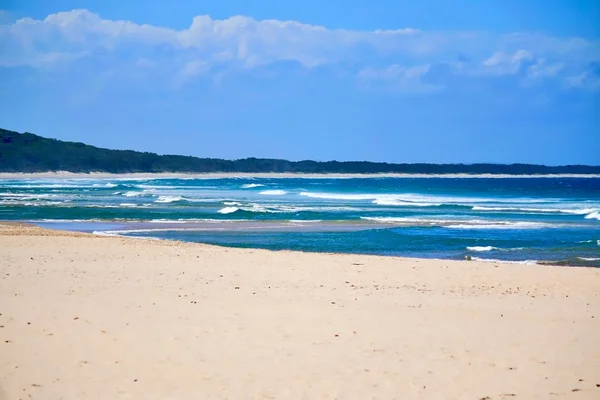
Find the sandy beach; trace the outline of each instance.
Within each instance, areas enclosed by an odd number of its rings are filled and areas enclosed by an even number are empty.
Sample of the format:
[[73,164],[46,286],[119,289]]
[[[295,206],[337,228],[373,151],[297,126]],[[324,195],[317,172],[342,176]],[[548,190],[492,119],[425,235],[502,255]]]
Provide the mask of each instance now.
[[479,399],[599,399],[600,391],[600,269],[589,268],[534,266],[352,255],[319,254],[224,248],[197,244],[86,235],[0,222],[0,399]]

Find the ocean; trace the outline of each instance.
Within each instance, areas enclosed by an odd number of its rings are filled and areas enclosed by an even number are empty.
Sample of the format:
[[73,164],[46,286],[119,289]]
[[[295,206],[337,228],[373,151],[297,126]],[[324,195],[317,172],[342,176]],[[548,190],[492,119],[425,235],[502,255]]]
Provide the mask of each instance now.
[[118,235],[197,242],[236,247],[450,259],[469,259],[493,262],[503,261],[528,264],[543,263],[600,267],[600,178],[546,177],[493,178],[473,177],[399,177],[337,178],[323,177],[241,178],[206,178],[0,179],[0,220],[27,221],[45,227],[96,233],[100,235]]

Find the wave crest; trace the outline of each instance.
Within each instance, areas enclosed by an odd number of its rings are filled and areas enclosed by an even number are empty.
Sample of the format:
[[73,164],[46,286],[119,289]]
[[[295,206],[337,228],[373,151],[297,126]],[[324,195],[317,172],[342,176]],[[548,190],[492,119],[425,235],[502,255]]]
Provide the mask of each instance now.
[[512,251],[516,251],[525,249],[523,247],[513,248],[502,248],[491,246],[468,246],[465,248],[469,251],[480,252],[486,252],[494,250],[497,251],[505,251],[503,252]]
[[141,196],[144,194],[141,192],[129,191],[122,194],[122,195],[126,197],[136,197]]
[[287,192],[283,190],[267,190],[259,192],[260,195],[283,195],[287,194]]
[[155,203],[170,203],[179,201],[183,200],[183,197],[181,196],[159,196],[157,200],[155,200]]
[[586,219],[593,219],[600,220],[600,212],[596,211],[594,212],[592,212],[584,217]]
[[485,252],[498,249],[498,248],[491,246],[469,246],[465,248],[470,251],[481,252]]
[[225,207],[219,210],[218,213],[223,214],[230,214],[235,212],[239,210],[241,210],[237,207],[233,207],[229,206],[231,207]]

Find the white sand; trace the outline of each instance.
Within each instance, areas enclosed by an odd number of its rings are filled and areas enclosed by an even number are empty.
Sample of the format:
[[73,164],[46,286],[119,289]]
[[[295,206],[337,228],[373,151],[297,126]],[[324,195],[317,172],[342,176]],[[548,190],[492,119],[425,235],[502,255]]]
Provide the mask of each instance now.
[[7,225],[0,227],[0,399],[471,399],[600,399],[600,269],[510,265],[481,263],[233,249],[181,243],[92,236]]

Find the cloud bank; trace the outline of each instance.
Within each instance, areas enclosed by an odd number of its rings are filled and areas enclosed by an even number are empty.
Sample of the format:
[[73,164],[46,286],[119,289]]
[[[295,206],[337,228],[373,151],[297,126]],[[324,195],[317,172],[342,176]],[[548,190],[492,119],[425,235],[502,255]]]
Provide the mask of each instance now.
[[158,69],[179,86],[204,76],[216,76],[226,71],[250,71],[279,64],[292,63],[305,70],[331,66],[353,77],[362,84],[371,87],[382,87],[403,92],[431,93],[454,86],[468,79],[489,80],[511,77],[524,86],[550,82],[561,90],[600,91],[600,42],[579,38],[561,38],[535,33],[513,33],[500,35],[483,32],[431,32],[408,28],[393,30],[359,31],[327,28],[293,21],[259,20],[243,16],[237,16],[217,21],[208,16],[196,16],[188,29],[178,30],[118,20],[107,20],[87,10],[73,10],[49,15],[43,21],[26,18],[0,26],[0,67],[9,68],[27,67],[45,71],[69,68],[85,62],[94,64],[98,68],[122,68],[143,71]]

